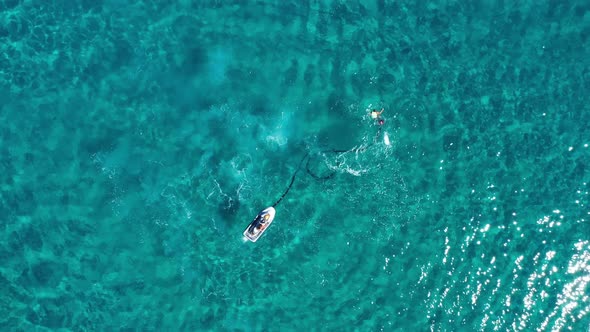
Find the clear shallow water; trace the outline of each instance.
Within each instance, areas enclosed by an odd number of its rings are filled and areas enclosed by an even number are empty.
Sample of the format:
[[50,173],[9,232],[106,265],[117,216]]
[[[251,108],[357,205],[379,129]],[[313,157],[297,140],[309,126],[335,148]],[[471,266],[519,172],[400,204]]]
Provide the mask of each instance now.
[[[590,323],[590,210],[588,206],[590,143],[588,108],[590,8],[585,2],[404,3],[383,1],[344,4],[340,2],[226,2],[130,3],[125,1],[29,2],[7,1],[0,2],[0,147],[1,151],[0,326],[13,331],[77,330],[236,330],[421,330],[587,330]],[[278,209],[274,223],[256,244],[242,242],[241,233],[257,212],[280,198],[301,158],[311,151],[310,169],[318,173],[338,172],[331,180],[317,181],[303,171]],[[383,106],[391,146],[373,142],[377,130],[366,111]],[[355,146],[369,148],[336,156],[317,152],[326,149],[345,149]]]

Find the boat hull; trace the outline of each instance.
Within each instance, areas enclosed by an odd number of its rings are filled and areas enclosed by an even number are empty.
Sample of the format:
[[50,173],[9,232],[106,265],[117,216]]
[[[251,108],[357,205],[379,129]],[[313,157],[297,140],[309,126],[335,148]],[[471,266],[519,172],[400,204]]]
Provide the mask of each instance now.
[[262,235],[270,225],[273,221],[276,213],[275,207],[268,207],[260,212],[248,226],[243,233],[244,238],[252,242],[256,242]]

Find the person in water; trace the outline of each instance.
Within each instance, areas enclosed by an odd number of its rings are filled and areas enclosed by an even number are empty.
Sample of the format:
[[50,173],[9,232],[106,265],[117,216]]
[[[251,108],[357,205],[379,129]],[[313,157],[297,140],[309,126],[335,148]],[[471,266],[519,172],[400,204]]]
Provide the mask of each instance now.
[[371,112],[371,117],[374,119],[378,119],[383,112],[384,110],[382,107],[382,110],[378,111],[375,109],[374,108]]
[[384,120],[381,116],[384,110],[384,108],[383,108],[379,111],[378,111],[375,109],[374,108],[371,112],[371,118],[376,120],[376,121],[380,126],[384,124]]

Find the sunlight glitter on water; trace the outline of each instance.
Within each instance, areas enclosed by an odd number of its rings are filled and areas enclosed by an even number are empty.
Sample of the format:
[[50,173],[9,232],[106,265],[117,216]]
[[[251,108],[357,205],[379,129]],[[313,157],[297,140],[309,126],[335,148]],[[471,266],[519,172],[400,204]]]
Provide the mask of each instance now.
[[[560,294],[557,295],[557,301],[552,311],[546,318],[537,330],[539,331],[548,329],[551,320],[556,317],[554,324],[550,327],[551,331],[559,331],[566,327],[569,322],[576,322],[586,316],[590,311],[590,300],[586,290],[590,282],[590,241],[580,241],[574,245],[577,252],[573,255],[568,264],[567,273],[571,275],[580,275],[572,281],[566,284],[563,288]],[[576,315],[573,310],[578,308]],[[580,307],[584,309],[578,309]]]

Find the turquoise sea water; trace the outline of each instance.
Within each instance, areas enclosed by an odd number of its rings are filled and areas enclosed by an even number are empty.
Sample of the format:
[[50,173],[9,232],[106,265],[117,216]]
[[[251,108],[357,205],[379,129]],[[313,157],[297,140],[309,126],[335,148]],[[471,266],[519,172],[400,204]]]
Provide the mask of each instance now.
[[[590,125],[590,4],[586,1],[189,1],[58,1],[0,0],[0,326],[2,331],[528,331],[590,331]],[[257,243],[243,243],[241,234],[255,215],[281,197],[302,157],[309,152],[311,173],[336,176],[318,182],[303,167],[286,198],[277,206],[277,217]],[[385,123],[380,133],[367,111],[383,107]],[[325,149],[353,149],[343,154],[322,153]],[[393,144],[383,144],[385,131]]]

